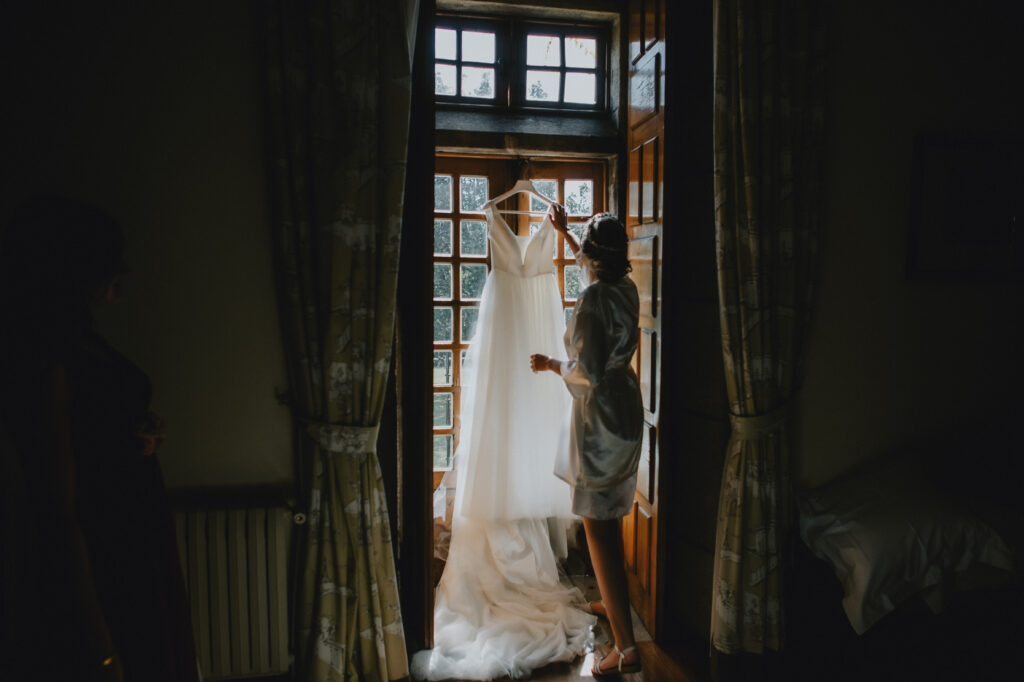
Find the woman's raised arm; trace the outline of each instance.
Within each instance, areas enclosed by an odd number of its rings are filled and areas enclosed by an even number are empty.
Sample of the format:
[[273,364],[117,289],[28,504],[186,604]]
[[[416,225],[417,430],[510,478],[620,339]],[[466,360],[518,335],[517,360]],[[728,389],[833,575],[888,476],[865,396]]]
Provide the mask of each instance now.
[[549,209],[548,215],[556,231],[562,234],[570,248],[574,256],[578,254],[580,250],[580,245],[577,239],[567,227],[567,215],[564,207],[560,204],[556,203],[552,203]]

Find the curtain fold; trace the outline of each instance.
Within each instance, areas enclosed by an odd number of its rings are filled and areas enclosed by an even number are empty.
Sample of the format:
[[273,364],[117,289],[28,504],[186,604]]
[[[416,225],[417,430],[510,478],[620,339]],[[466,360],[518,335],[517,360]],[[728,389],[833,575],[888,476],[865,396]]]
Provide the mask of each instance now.
[[811,0],[714,0],[714,162],[716,247],[723,355],[732,426],[722,478],[716,536],[711,633],[712,647],[725,654],[779,652],[783,646],[782,574],[788,531],[791,525],[788,416],[803,353],[812,300],[822,186],[824,26],[821,4]]
[[298,536],[297,594],[293,608],[297,680],[394,680],[408,676],[408,666],[385,493],[375,447],[393,348],[397,275],[409,123],[413,45],[419,3],[414,0],[266,0],[265,15],[272,220],[280,310],[289,377],[287,399],[297,426],[296,450],[299,496],[308,511],[308,524]]

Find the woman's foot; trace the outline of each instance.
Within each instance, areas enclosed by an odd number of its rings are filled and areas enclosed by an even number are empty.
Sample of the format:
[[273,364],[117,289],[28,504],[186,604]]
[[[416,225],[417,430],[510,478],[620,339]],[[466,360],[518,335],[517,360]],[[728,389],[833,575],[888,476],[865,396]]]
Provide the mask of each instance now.
[[592,601],[588,603],[588,607],[591,614],[607,619],[607,611],[604,605],[603,601]]
[[592,673],[595,678],[603,678],[625,674],[641,672],[641,660],[637,649],[634,645],[620,651],[616,645],[604,658],[596,660],[592,669]]

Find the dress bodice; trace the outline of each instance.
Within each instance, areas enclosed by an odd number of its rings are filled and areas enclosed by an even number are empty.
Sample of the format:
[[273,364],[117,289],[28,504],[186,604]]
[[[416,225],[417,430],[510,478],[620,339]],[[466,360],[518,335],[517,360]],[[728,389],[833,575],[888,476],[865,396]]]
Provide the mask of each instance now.
[[551,273],[555,236],[555,232],[551,221],[546,217],[537,232],[529,236],[517,236],[494,207],[490,206],[486,210],[493,269],[520,277],[527,278]]

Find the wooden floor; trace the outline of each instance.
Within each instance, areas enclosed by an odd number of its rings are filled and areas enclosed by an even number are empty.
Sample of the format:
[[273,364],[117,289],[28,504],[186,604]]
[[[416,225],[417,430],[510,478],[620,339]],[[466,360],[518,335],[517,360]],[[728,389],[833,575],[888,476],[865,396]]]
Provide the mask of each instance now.
[[[638,642],[637,645],[642,659],[643,671],[634,674],[622,675],[618,679],[628,682],[706,682],[705,678],[696,676],[673,660],[652,641]],[[563,682],[594,681],[591,671],[593,664],[593,654],[592,653],[572,664],[553,665],[535,673],[530,679],[536,682]]]
[[[639,673],[624,675],[614,678],[626,682],[710,682],[706,672],[685,666],[671,657],[652,641],[649,634],[634,612],[633,617],[634,637],[642,660],[643,670]],[[591,681],[595,679],[591,673],[595,653],[591,652],[570,664],[563,663],[551,665],[536,671],[527,679],[536,682],[572,682]],[[581,589],[588,600],[598,600],[599,595],[594,578],[590,576],[573,576],[572,580]],[[607,621],[599,618],[595,636],[595,646],[610,646],[611,638]],[[500,678],[500,682],[506,682],[512,678]]]

